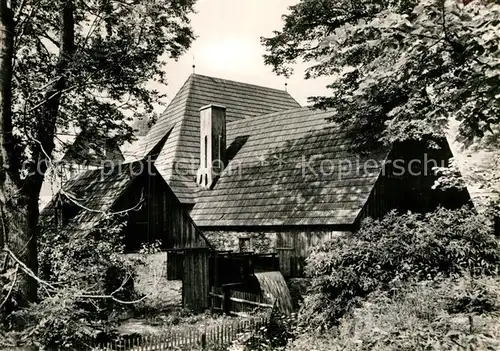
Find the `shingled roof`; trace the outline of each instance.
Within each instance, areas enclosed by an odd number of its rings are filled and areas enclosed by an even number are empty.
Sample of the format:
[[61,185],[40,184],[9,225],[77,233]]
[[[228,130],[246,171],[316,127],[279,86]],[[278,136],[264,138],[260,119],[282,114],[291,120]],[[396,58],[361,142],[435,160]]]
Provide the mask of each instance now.
[[233,122],[242,119],[301,107],[298,103],[285,91],[222,79],[193,74],[188,79],[157,122],[151,129],[146,137],[137,144],[134,157],[140,159],[144,157],[158,141],[173,127],[171,134],[154,164],[182,203],[195,203],[198,189],[194,181],[199,164],[199,109],[203,106],[209,104],[218,104],[227,107],[227,122]]
[[[78,232],[85,232],[95,229],[98,224],[112,211],[114,206],[137,177],[141,176],[147,167],[148,159],[144,158],[140,160],[135,160],[128,162],[115,164],[109,168],[96,168],[87,170],[76,175],[66,182],[63,187],[41,212],[41,217],[43,225],[50,230],[51,224],[55,224],[56,208],[57,203],[62,195],[62,200],[75,208],[75,215],[64,228],[65,231]],[[152,146],[146,156],[151,156],[153,160],[169,138],[172,128],[170,128],[163,137],[157,140],[156,144]],[[142,204],[134,204],[133,210]]]
[[[228,227],[303,225],[349,225],[354,224],[381,172],[383,160],[387,158],[389,150],[383,147],[372,150],[368,156],[356,152],[349,134],[329,121],[334,112],[302,108],[294,110],[264,115],[228,124],[228,137],[229,153],[234,156],[212,190],[201,191],[190,215],[199,227]],[[346,165],[351,162],[351,169]]]
[[[74,218],[71,218],[67,225],[62,229],[70,233],[84,233],[96,229],[96,225],[110,212],[115,204],[130,186],[135,178],[140,175],[144,165],[138,161],[137,162],[127,163],[115,166],[109,171],[100,168],[84,171],[68,181],[63,188],[64,192],[68,194],[72,200],[68,203],[74,206],[78,210]],[[49,225],[56,215],[56,203],[60,195],[54,197],[50,203],[45,207],[41,214],[41,218],[46,227],[50,229]],[[64,201],[70,201],[64,195]]]

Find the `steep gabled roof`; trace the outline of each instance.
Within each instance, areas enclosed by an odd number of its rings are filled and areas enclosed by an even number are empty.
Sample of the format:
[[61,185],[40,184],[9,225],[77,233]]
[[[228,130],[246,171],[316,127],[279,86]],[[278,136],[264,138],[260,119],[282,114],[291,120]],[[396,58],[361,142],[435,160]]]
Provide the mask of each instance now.
[[58,130],[55,137],[55,146],[52,155],[52,161],[56,164],[61,165],[65,171],[62,177],[59,173],[61,170],[59,166],[57,170],[50,168],[46,171],[40,194],[40,209],[44,208],[55,194],[59,191],[63,182],[67,180],[67,173],[75,171],[81,168],[85,168],[89,166],[94,167],[101,164],[106,161],[120,162],[124,160],[124,154],[120,148],[111,139],[107,140],[90,136],[78,128],[74,127],[67,130]]
[[135,148],[135,157],[142,158],[148,151],[169,129],[173,127],[172,133],[154,164],[182,203],[194,203],[198,189],[194,180],[199,164],[199,109],[203,106],[209,104],[218,104],[227,107],[227,123],[250,117],[296,108],[300,106],[287,92],[280,90],[222,79],[193,74],[188,79],[157,122],[152,128],[148,134]]
[[[229,154],[234,156],[212,190],[201,191],[190,215],[199,227],[226,227],[301,225],[350,225],[354,223],[367,200],[382,170],[382,163],[390,151],[386,148],[374,149],[367,155],[358,154],[348,133],[329,121],[334,112],[302,108],[289,111],[270,114],[228,124],[228,136]],[[349,171],[347,163],[351,164]]]
[[[64,185],[63,189],[71,198],[73,202],[67,202],[70,200],[63,199],[76,209],[75,216],[69,220],[68,224],[62,229],[66,232],[83,234],[94,229],[100,222],[112,209],[114,205],[118,200],[130,186],[136,177],[141,174],[143,167],[142,162],[137,161],[114,166],[111,170],[105,170],[101,168],[94,169],[83,172],[71,179]],[[56,216],[57,202],[60,195],[58,193],[43,210],[41,214],[42,223],[46,223],[44,227],[50,228],[50,225]]]
[[[55,223],[54,219],[57,214],[57,202],[60,198],[75,209],[75,216],[65,226],[64,230],[70,232],[79,232],[84,233],[95,228],[113,209],[115,205],[136,178],[143,175],[148,166],[146,157],[151,155],[151,161],[154,161],[158,153],[169,139],[172,128],[170,128],[163,137],[157,140],[156,144],[151,147],[143,159],[122,163],[117,163],[107,168],[94,168],[75,175],[64,184],[61,191],[56,194],[41,212],[41,220],[49,230],[51,225]],[[134,204],[133,210],[139,208],[141,204]]]

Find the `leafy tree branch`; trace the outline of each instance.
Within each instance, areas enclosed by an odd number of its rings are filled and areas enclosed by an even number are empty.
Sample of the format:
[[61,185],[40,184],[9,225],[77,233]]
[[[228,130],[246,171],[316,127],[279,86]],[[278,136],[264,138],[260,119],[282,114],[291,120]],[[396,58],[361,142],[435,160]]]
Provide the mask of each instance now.
[[[190,45],[194,38],[188,16],[193,10],[194,1],[158,0],[134,1],[130,2],[107,0],[32,0],[8,1],[1,1],[1,23],[2,27],[0,67],[3,74],[0,87],[2,126],[0,133],[1,141],[0,206],[5,232],[0,243],[11,250],[37,276],[38,251],[37,242],[40,238],[38,198],[54,150],[57,134],[72,129],[82,130],[102,139],[113,139],[118,144],[133,137],[129,114],[124,111],[135,113],[150,113],[160,94],[147,86],[153,80],[165,83],[164,63],[160,57],[178,58]],[[27,278],[22,288],[28,301],[36,301],[36,279],[23,274],[19,280]]]

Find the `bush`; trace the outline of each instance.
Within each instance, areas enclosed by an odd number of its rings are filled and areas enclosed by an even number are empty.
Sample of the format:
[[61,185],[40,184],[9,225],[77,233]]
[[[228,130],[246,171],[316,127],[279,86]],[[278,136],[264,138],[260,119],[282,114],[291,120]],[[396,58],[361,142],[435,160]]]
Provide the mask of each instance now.
[[[498,291],[492,290],[500,288],[500,280],[484,279],[475,282],[466,277],[457,281],[449,279],[439,282],[427,282],[416,285],[412,285],[391,296],[386,292],[380,292],[375,294],[360,308],[354,311],[352,318],[347,318],[341,326],[338,341],[349,349],[368,350],[408,350],[423,349],[446,350],[459,348],[471,350],[475,349],[479,350],[498,349],[500,345],[500,329],[497,322],[500,315],[498,311]],[[475,306],[467,304],[458,309],[450,310],[450,306],[472,295],[478,296],[487,291],[488,308],[484,310]],[[349,340],[358,340],[356,348]],[[478,313],[471,313],[471,306]]]
[[122,229],[124,221],[121,217],[111,216],[102,221],[95,230],[85,232],[65,230],[54,232],[50,230],[42,231],[39,257],[41,278],[50,283],[51,288],[40,285],[39,292],[40,302],[23,309],[9,312],[4,320],[3,333],[11,339],[3,342],[11,345],[28,347],[33,345],[41,349],[80,349],[84,343],[88,343],[96,332],[111,329],[116,321],[116,317],[133,309],[133,305],[120,303],[116,300],[130,301],[137,298],[133,285],[134,271],[132,265],[123,260]]
[[462,276],[469,273],[472,277],[484,275],[495,275],[498,271],[500,260],[499,244],[481,218],[468,208],[455,210],[439,209],[435,212],[423,215],[410,213],[400,215],[393,212],[381,220],[366,220],[358,232],[352,235],[335,238],[316,249],[307,260],[306,272],[312,279],[310,293],[306,296],[300,315],[301,322],[315,328],[326,328],[337,324],[344,315],[360,304],[367,295],[376,290],[388,290],[396,288],[406,281],[416,281],[429,280],[440,277]]
[[[123,258],[124,247],[122,231],[127,219],[120,215],[115,215],[104,218],[91,232],[66,230],[51,232],[44,232],[41,239],[39,259],[42,277],[56,285],[70,290],[88,295],[112,295],[116,298],[122,300],[133,300],[136,296],[133,284],[135,272],[132,263]],[[100,318],[107,319],[110,313],[123,307],[110,299],[97,299],[89,302],[85,308],[92,312],[99,312]]]
[[279,314],[274,310],[269,325],[266,327],[262,327],[260,331],[255,334],[245,342],[245,349],[249,351],[284,350],[288,343],[295,337],[296,323],[296,315],[292,314],[288,316]]
[[307,291],[310,285],[310,279],[306,278],[291,278],[287,280],[287,285],[289,289],[292,300],[293,306],[293,310],[295,311],[299,310],[301,304],[302,304],[304,297],[307,293]]
[[[456,279],[451,278],[408,284],[391,291],[379,291],[372,293],[360,307],[356,308],[342,319],[339,327],[330,331],[329,339],[313,333],[300,334],[290,347],[289,350],[361,350],[450,350],[454,349],[479,350],[497,350],[500,346],[499,306],[500,279],[488,277],[480,278],[463,277]],[[462,301],[470,301],[463,305]]]
[[[90,323],[91,317],[89,312],[84,309],[74,297],[74,292],[68,291],[62,291],[57,295],[46,298],[40,303],[31,305],[30,308],[16,311],[9,316],[10,319],[15,321],[14,325],[22,325],[23,328],[17,332],[21,339],[26,339],[25,342],[19,342],[17,346],[33,345],[42,350],[46,349],[50,350],[57,349],[75,349],[81,347],[92,338],[93,331],[93,327]],[[14,336],[15,332],[10,335]]]

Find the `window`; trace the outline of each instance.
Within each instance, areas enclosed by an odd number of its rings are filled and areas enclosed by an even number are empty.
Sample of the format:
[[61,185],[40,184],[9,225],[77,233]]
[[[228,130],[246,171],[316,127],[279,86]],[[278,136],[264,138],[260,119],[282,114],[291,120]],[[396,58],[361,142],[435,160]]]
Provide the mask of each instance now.
[[239,251],[242,252],[247,252],[251,251],[251,245],[250,238],[248,237],[241,237],[243,238],[239,238]]
[[77,205],[67,200],[63,200],[57,207],[58,214],[56,216],[57,225],[60,226],[66,226],[73,218],[77,216],[77,215],[80,211],[81,208]]

